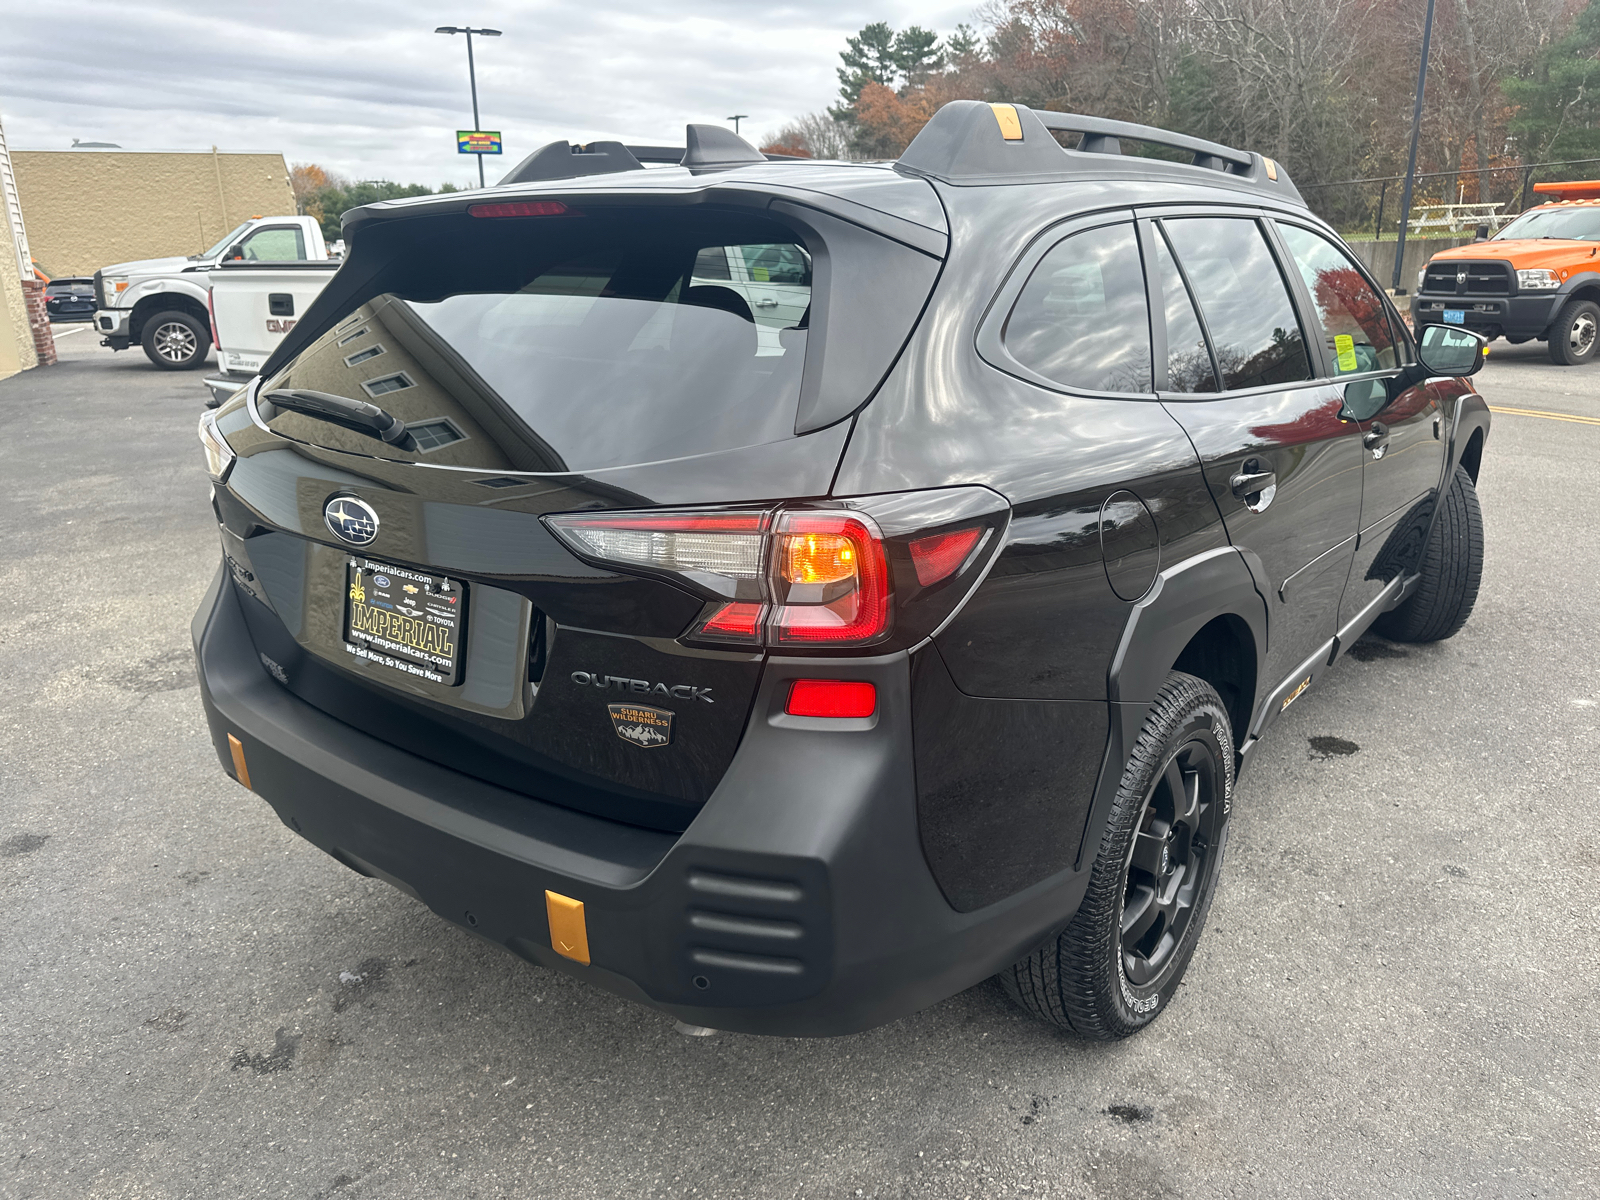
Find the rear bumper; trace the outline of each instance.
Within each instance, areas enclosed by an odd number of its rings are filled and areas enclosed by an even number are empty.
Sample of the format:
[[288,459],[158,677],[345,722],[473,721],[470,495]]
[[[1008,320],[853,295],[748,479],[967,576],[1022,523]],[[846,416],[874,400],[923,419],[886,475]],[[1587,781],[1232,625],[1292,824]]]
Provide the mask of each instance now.
[[1520,340],[1542,337],[1566,297],[1550,293],[1499,298],[1418,293],[1412,298],[1411,311],[1414,329],[1429,323],[1444,323],[1443,312],[1455,309],[1463,313],[1465,327],[1490,334],[1499,334]]
[[210,397],[206,403],[206,407],[214,409],[230,398],[241,388],[248,384],[254,375],[225,370],[220,374],[208,377],[203,381],[210,392]]
[[[682,835],[640,829],[530,799],[449,770],[354,730],[280,688],[258,661],[234,587],[219,570],[193,625],[204,706],[219,759],[234,774],[230,735],[240,743],[250,785],[294,831],[351,867],[400,887],[446,918],[536,963],[558,969],[694,1024],[753,1033],[811,1036],[852,1033],[912,1013],[972,985],[1019,958],[1069,920],[1084,892],[1086,873],[1064,873],[985,909],[961,914],[950,908],[926,867],[916,823],[907,655],[827,663],[830,676],[873,679],[880,710],[871,728],[834,731],[822,722],[783,718],[779,700],[797,665],[770,661],[737,756],[711,798]],[[583,902],[591,963],[583,965],[552,949],[545,890]]]

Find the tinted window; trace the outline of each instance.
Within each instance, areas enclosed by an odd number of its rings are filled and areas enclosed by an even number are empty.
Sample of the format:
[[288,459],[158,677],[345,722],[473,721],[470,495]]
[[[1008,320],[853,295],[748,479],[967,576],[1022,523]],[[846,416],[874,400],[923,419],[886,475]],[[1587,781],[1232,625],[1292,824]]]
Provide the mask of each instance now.
[[245,258],[252,261],[266,261],[275,262],[300,260],[305,258],[303,231],[296,227],[269,227],[257,231],[248,236],[242,244]]
[[[384,292],[362,304],[354,319],[325,334],[265,388],[300,387],[376,401],[409,423],[447,418],[464,440],[432,451],[428,461],[452,463],[469,448],[481,457],[495,438],[478,436],[478,429],[505,430],[507,417],[521,420],[531,447],[505,468],[578,471],[699,454],[793,437],[808,331],[801,322],[811,298],[809,284],[785,283],[785,302],[760,308],[754,285],[734,279],[751,261],[809,279],[809,259],[790,231],[763,218],[688,216],[660,219],[591,213],[579,218],[524,221],[473,221],[466,232],[480,241],[477,253],[451,240],[433,254],[406,247]],[[323,444],[372,453],[373,441],[285,413],[271,423],[274,429]],[[364,327],[385,349],[367,362],[355,354],[366,342],[339,346]]]
[[1074,234],[1057,243],[1035,267],[1014,306],[1002,334],[1006,347],[1018,362],[1054,382],[1089,391],[1148,392],[1153,389],[1148,310],[1140,256],[1132,224],[1117,224]]
[[1192,393],[1209,393],[1218,390],[1213,364],[1193,302],[1177,268],[1163,235],[1158,232],[1153,240],[1165,314],[1168,363],[1168,389],[1175,392]]
[[1301,381],[1311,377],[1304,340],[1286,287],[1260,227],[1252,220],[1237,218],[1185,218],[1164,222],[1173,248],[1192,285],[1212,339],[1225,388],[1230,390]]
[[1335,374],[1349,374],[1398,366],[1394,337],[1383,301],[1343,251],[1318,234],[1297,226],[1279,225],[1282,238],[1313,299]]

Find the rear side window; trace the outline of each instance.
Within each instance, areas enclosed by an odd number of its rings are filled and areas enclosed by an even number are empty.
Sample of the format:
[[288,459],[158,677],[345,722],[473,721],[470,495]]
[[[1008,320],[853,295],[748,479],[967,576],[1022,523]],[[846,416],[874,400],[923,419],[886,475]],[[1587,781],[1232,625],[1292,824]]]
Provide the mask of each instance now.
[[1217,391],[1217,382],[1212,360],[1193,302],[1163,235],[1158,232],[1153,239],[1165,317],[1168,364],[1167,389],[1181,393],[1212,393]]
[[[435,267],[397,265],[385,291],[365,303],[356,316],[371,325],[385,352],[369,361],[339,344],[345,325],[321,337],[265,388],[301,387],[361,398],[364,393],[409,424],[447,418],[475,445],[478,426],[502,428],[508,411],[526,427],[539,460],[523,469],[583,471],[674,458],[778,440],[793,435],[811,314],[810,254],[794,233],[765,217],[706,214],[656,218],[590,213],[581,217],[471,222],[466,229],[478,244],[445,244],[429,255],[412,250],[403,260]],[[372,453],[371,439],[346,440],[337,428],[285,413],[272,427],[306,440]],[[432,452],[429,461],[449,461],[452,447]]]
[[1022,365],[1054,382],[1086,391],[1147,393],[1153,390],[1149,316],[1141,261],[1133,225],[1127,222],[1084,231],[1065,238],[1049,250],[1034,269],[1012,309],[1002,335],[1007,351]]
[[1399,365],[1394,336],[1383,300],[1342,250],[1317,233],[1298,226],[1279,224],[1280,233],[1312,297],[1334,372],[1339,375],[1393,368]]
[[1212,340],[1225,390],[1298,382],[1312,378],[1304,339],[1288,291],[1261,228],[1250,218],[1176,218],[1162,223],[1191,284]]

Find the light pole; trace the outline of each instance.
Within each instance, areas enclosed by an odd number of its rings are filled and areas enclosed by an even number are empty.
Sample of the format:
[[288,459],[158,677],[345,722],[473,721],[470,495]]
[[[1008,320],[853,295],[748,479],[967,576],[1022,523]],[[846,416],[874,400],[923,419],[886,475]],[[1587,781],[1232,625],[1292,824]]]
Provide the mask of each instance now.
[[1436,0],[1428,0],[1421,47],[1421,60],[1415,98],[1413,128],[1408,164],[1401,203],[1402,215],[1398,236],[1392,279],[1391,290],[1402,294],[1400,287],[1407,228],[1409,222],[1414,181],[1431,35]]
[[[473,128],[475,132],[479,130],[480,124],[475,78],[475,68],[472,45],[472,38],[474,34],[486,37],[502,37],[502,31],[486,28],[444,26],[435,28],[435,33],[451,35],[465,33],[469,65],[469,74],[473,111]],[[482,152],[477,154],[480,177],[480,187],[486,186],[485,182]]]
[[748,114],[736,114],[725,118],[734,123],[736,136],[739,134],[739,122],[744,119],[748,119]]

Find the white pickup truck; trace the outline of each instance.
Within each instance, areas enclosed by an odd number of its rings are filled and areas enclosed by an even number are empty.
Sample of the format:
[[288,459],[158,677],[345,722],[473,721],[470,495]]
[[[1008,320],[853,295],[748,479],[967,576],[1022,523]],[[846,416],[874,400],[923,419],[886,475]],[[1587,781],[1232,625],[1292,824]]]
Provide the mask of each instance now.
[[328,264],[328,251],[318,222],[310,216],[252,217],[199,255],[135,261],[104,267],[94,275],[96,310],[93,326],[102,333],[102,344],[119,351],[138,343],[155,366],[175,370],[202,366],[213,340],[208,311],[208,272],[222,262],[295,261]]
[[276,262],[233,261],[219,264],[206,274],[210,289],[211,319],[220,371],[204,380],[212,395],[207,405],[213,407],[247,384],[333,276],[339,265],[338,261]]

